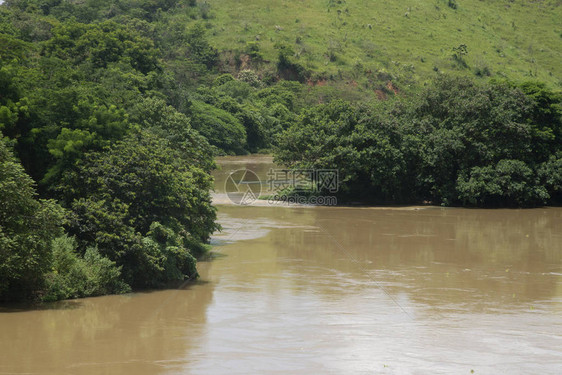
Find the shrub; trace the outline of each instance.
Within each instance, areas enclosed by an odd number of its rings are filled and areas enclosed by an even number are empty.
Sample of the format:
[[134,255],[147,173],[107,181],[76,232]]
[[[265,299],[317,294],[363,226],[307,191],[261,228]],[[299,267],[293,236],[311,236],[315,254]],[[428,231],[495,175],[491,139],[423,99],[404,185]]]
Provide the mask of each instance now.
[[460,66],[467,69],[468,65],[464,58],[468,53],[468,48],[466,44],[461,44],[457,47],[453,47],[453,52],[454,52],[452,56],[454,61]]
[[233,81],[234,81],[234,77],[230,74],[221,74],[223,75],[219,75],[213,82],[213,86],[220,86],[228,82]]
[[532,170],[523,162],[518,160],[500,160],[496,166],[474,167],[470,172],[470,177],[460,175],[457,182],[457,189],[459,193],[459,199],[470,202],[471,205],[482,206],[503,206],[510,205],[525,206],[542,205],[549,197],[547,190],[542,186],[538,185],[535,181],[536,177]]
[[130,287],[121,280],[121,267],[117,267],[114,262],[100,255],[97,248],[89,247],[82,258],[77,252],[77,243],[74,238],[64,235],[52,240],[52,254],[53,258],[52,269],[46,276],[46,290],[42,300],[48,301],[118,293],[130,292]]
[[250,70],[243,70],[239,73],[238,78],[240,81],[248,83],[250,86],[255,87],[259,87],[261,86],[261,82],[257,74],[254,72]]
[[198,276],[196,268],[196,260],[192,253],[202,253],[199,248],[190,249],[191,242],[189,238],[181,233],[177,233],[157,222],[153,222],[149,231],[142,241],[142,248],[144,256],[139,267],[142,271],[142,285],[150,287],[157,287],[162,286],[171,281],[179,281],[194,278]]
[[278,51],[278,58],[277,69],[279,76],[287,80],[299,81],[301,83],[306,81],[306,79],[310,77],[310,72],[306,70],[303,66],[293,61],[293,57],[295,53],[291,47],[285,44],[278,43],[274,46]]
[[489,77],[491,74],[491,72],[488,66],[487,65],[483,65],[481,66],[475,67],[474,71],[476,76],[481,77]]
[[260,45],[259,42],[255,41],[251,41],[246,43],[246,52],[254,61],[258,61],[258,62],[263,60],[263,55],[260,49]]

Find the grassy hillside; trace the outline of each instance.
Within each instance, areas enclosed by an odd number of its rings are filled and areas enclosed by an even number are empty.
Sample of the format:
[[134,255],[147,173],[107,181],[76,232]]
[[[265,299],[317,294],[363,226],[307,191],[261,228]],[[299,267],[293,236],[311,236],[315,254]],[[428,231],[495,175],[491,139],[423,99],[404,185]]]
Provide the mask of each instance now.
[[[295,61],[312,72],[311,81],[335,80],[351,86],[370,90],[390,78],[404,88],[410,85],[423,84],[440,72],[481,77],[505,77],[517,81],[531,78],[546,82],[553,88],[562,87],[562,2],[558,0],[416,0],[356,1],[346,0],[287,0],[281,1],[259,0],[209,0],[210,38],[219,51],[233,51],[233,55],[243,53],[237,63],[257,69],[267,70],[270,62],[277,62],[276,43],[285,43],[293,48]],[[255,41],[266,63],[252,64],[244,54],[250,50]]]

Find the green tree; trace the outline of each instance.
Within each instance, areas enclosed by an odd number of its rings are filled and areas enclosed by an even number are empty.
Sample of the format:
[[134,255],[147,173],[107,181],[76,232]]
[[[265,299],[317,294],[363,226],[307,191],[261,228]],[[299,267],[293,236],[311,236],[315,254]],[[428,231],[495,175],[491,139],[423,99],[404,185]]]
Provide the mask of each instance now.
[[562,204],[562,151],[558,151],[557,153],[550,156],[548,160],[541,165],[539,169],[539,176],[552,199],[552,202],[558,204]]
[[96,24],[84,24],[76,22],[68,22],[55,26],[52,31],[53,35],[44,45],[42,53],[47,56],[54,56],[64,60],[69,59],[75,64],[86,64],[93,69],[100,68],[106,68],[111,62],[125,61],[135,69],[145,74],[158,68],[158,51],[155,47],[153,40],[141,34],[138,30],[127,24],[119,24],[113,21],[106,21]]
[[478,206],[509,206],[514,205],[518,206],[541,205],[545,203],[550,196],[545,187],[537,183],[537,178],[535,173],[523,162],[518,160],[504,160],[498,162],[496,166],[475,167],[471,169],[469,176],[459,176],[457,183],[457,188],[460,199],[473,205]]
[[44,274],[48,271],[51,264],[51,257],[50,244],[53,238],[62,233],[62,227],[64,212],[54,201],[37,199],[33,181],[25,172],[21,165],[12,154],[0,133],[0,300],[10,300],[27,298],[44,286]]
[[120,267],[116,267],[114,262],[100,255],[96,248],[92,247],[88,248],[82,258],[77,252],[77,245],[74,238],[64,235],[54,239],[52,243],[52,266],[50,271],[45,275],[46,281],[45,293],[42,297],[44,301],[53,301],[57,300],[126,292],[131,289],[121,279]]
[[[215,223],[216,213],[211,201],[209,192],[212,187],[212,180],[209,174],[170,146],[169,141],[147,131],[137,131],[102,152],[89,153],[76,169],[68,174],[60,188],[73,210],[69,229],[81,243],[82,249],[95,242],[102,256],[106,256],[121,266],[126,281],[134,287],[153,286],[164,278],[149,276],[163,272],[162,263],[184,265],[188,254],[199,255],[202,243],[206,242],[213,231],[218,228]],[[155,251],[162,248],[153,246],[144,239],[156,222],[169,229],[183,240],[182,247],[173,251]],[[182,274],[186,277],[194,276],[167,270],[166,275]],[[173,262],[167,257],[177,257]]]
[[180,152],[184,160],[202,169],[207,172],[211,172],[216,166],[212,158],[213,151],[206,138],[204,137],[191,127],[191,121],[188,117],[171,106],[167,105],[163,99],[155,98],[144,98],[131,109],[131,114],[130,121],[155,134],[169,141],[169,146]]
[[406,109],[396,114],[404,125],[405,132],[419,140],[419,188],[428,199],[437,203],[452,204],[458,203],[458,193],[456,189],[456,181],[461,173],[468,174],[473,167],[494,166],[502,159],[520,160],[529,165],[536,163],[534,149],[542,143],[540,136],[536,137],[528,120],[532,110],[532,100],[519,90],[503,83],[478,85],[466,78],[453,78],[445,77],[436,81],[433,86],[426,90]]
[[237,118],[225,111],[205,103],[194,100],[191,109],[191,122],[192,126],[208,139],[209,143],[217,147],[224,152],[237,154],[244,152],[246,145],[246,131],[244,127]]
[[428,201],[445,205],[533,206],[556,201],[560,198],[558,174],[560,145],[560,96],[539,84],[526,84],[523,91],[513,85],[500,82],[477,84],[466,78],[442,77],[415,98],[401,100],[368,108],[335,102],[306,110],[298,121],[280,135],[275,155],[279,162],[290,167],[303,168],[338,168],[342,185],[340,195],[354,200],[396,202]]
[[400,146],[401,137],[392,123],[384,122],[383,117],[341,101],[337,101],[329,104],[319,106],[304,112],[300,119],[280,136],[279,143],[276,149],[276,160],[284,165],[297,168],[338,169],[341,186],[340,196],[345,199],[385,202],[400,199],[407,199],[405,194],[413,192],[408,189],[410,182],[405,177],[408,172]]
[[197,63],[204,65],[207,69],[211,69],[218,61],[218,51],[212,47],[206,38],[205,30],[202,24],[197,23],[189,29],[186,36],[188,45],[188,57]]
[[562,92],[550,90],[544,83],[533,81],[528,81],[518,86],[532,101],[529,118],[527,120],[531,125],[531,129],[533,136],[537,139],[535,151],[538,157],[545,159],[559,150],[562,143]]

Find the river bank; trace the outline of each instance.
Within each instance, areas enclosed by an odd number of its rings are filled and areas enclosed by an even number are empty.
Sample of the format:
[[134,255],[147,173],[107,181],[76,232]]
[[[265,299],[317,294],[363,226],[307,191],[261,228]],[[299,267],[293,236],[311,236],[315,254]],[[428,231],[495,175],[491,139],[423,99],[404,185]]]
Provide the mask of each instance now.
[[407,208],[246,206],[230,204],[218,206],[218,220],[223,229],[211,237],[213,259],[198,262],[199,279],[176,289],[140,292],[60,302],[39,308],[0,311],[0,373],[145,374],[245,374],[249,373],[342,374],[474,373],[479,374],[516,373],[558,374],[562,355],[560,338],[562,334],[562,208],[514,209]]

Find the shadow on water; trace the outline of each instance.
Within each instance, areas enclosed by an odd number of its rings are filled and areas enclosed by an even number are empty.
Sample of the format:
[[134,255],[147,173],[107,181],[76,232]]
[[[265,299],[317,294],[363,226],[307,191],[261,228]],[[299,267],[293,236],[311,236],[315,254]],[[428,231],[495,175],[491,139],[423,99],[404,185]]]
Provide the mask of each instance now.
[[[210,252],[206,254],[202,257],[199,260],[198,264],[201,264],[201,262],[210,262],[214,260],[219,258],[223,258],[228,256],[227,254],[215,251],[210,251]],[[214,244],[213,246],[223,246],[228,244],[229,243],[225,242],[218,245]]]
[[[141,289],[128,293],[117,295],[111,295],[83,298],[73,299],[51,302],[28,302],[8,303],[0,305],[0,314],[5,313],[17,313],[31,311],[54,310],[70,310],[84,308],[84,300],[93,301],[98,298],[107,298],[125,296],[134,296],[153,293],[160,293],[164,291],[179,290],[188,291],[199,286],[208,284],[209,281],[198,279],[193,280],[188,280],[171,282],[162,288],[154,289]],[[211,261],[217,258],[225,257],[228,255],[214,252],[210,252],[198,261],[198,263]]]
[[17,313],[29,311],[52,310],[67,310],[78,309],[84,306],[80,300],[65,300],[63,301],[52,302],[46,303],[34,303],[30,302],[24,303],[16,303],[8,304],[0,306],[0,314],[7,313]]
[[115,295],[60,302],[38,306],[11,306],[1,310],[7,314],[0,313],[0,373],[26,373],[89,374],[112,373],[156,374],[173,370],[187,353],[198,349],[204,330],[208,305],[212,302],[215,283],[199,280],[183,285],[175,289],[141,291],[122,295]]

